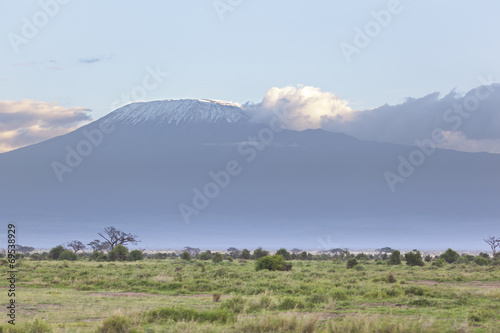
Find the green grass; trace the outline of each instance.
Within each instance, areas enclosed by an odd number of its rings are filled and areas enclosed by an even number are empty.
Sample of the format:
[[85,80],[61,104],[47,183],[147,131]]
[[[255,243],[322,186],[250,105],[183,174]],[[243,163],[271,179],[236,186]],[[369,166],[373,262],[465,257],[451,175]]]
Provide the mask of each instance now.
[[[24,259],[17,262],[18,276],[16,299],[17,317],[15,329],[4,320],[0,327],[1,332],[268,332],[498,332],[500,321],[500,267],[480,266],[473,263],[436,267],[427,262],[425,267],[390,266],[372,261],[361,261],[363,270],[347,269],[345,261],[294,261],[292,271],[255,271],[255,261],[224,261],[220,263],[174,260],[144,260],[140,262],[100,262],[78,261],[74,262],[46,261],[34,262]],[[7,302],[7,294],[5,289],[0,296],[3,305]],[[213,294],[221,294],[220,301],[214,301]]]

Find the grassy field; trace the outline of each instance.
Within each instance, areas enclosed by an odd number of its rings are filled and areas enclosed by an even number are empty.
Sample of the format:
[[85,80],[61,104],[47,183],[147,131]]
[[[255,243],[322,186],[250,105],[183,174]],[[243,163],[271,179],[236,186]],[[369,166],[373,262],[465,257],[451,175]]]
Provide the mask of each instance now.
[[[53,261],[33,261],[22,259],[17,262],[18,278],[16,296],[17,316],[15,329],[7,323],[5,306],[0,332],[262,332],[500,332],[500,266],[479,266],[473,263],[447,264],[438,268],[427,263],[424,267],[412,267],[404,265],[390,266],[382,261],[363,261],[353,269],[347,269],[345,261],[337,260],[321,261],[293,261],[292,271],[256,271],[254,260],[214,263],[210,261],[172,259],[129,262]],[[1,295],[2,305],[7,303],[7,291],[4,286]],[[3,271],[8,271],[3,261]]]

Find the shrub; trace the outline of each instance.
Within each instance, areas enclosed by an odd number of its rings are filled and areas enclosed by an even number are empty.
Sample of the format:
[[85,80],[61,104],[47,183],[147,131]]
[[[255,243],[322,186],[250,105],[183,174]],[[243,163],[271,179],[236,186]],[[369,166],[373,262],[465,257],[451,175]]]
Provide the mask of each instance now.
[[185,261],[191,260],[191,256],[189,252],[186,251],[181,254],[181,259],[183,260],[187,260]]
[[474,263],[478,264],[476,265],[485,266],[489,264],[489,263],[488,259],[481,257],[477,257],[474,259]]
[[480,251],[479,256],[484,258],[486,259],[489,259],[490,258],[489,254],[482,252],[481,253]]
[[97,258],[103,256],[104,254],[103,252],[99,251],[94,251],[90,254],[89,259],[89,260],[93,260],[97,261]]
[[245,300],[240,296],[236,296],[231,298],[230,298],[223,302],[220,307],[222,309],[230,310],[232,312],[236,313],[240,313],[243,311],[245,304]]
[[405,253],[406,264],[410,266],[423,266],[425,265],[422,259],[422,257],[420,251],[416,250],[415,250]]
[[333,289],[330,294],[334,300],[338,300],[340,301],[347,300],[348,297],[346,291],[343,289]]
[[123,261],[127,260],[128,249],[124,246],[120,244],[119,244],[114,247],[114,249],[109,252],[107,258],[108,261]]
[[134,261],[143,260],[143,255],[141,251],[139,250],[133,250],[127,254],[126,257],[127,261]]
[[29,260],[35,261],[39,261],[43,260],[42,256],[41,255],[37,253],[32,253],[34,254],[31,254],[29,258],[31,259]]
[[264,250],[260,247],[255,250],[254,250],[253,254],[253,258],[256,259],[256,260],[269,255],[269,252]]
[[354,258],[352,258],[348,260],[346,265],[347,269],[350,269],[354,267],[358,264],[357,260]]
[[208,250],[204,252],[199,255],[199,259],[202,260],[210,260],[212,258],[212,254],[210,250]]
[[49,259],[56,260],[57,260],[60,254],[65,250],[63,246],[61,245],[58,246],[53,248],[52,248],[49,253]]
[[227,310],[222,309],[206,310],[199,310],[181,307],[176,308],[172,307],[170,308],[160,308],[149,311],[146,315],[146,320],[150,323],[156,323],[159,321],[167,321],[171,320],[175,322],[188,321],[203,322],[207,322],[214,323],[212,322],[226,323],[234,320],[235,316],[234,314]]
[[240,258],[243,259],[247,260],[251,258],[251,255],[249,250],[245,249],[243,249],[241,253]]
[[289,297],[285,297],[280,303],[277,307],[281,310],[285,310],[302,309],[304,308],[304,304],[302,302],[298,301],[293,298]]
[[57,260],[65,260],[76,261],[77,259],[77,255],[71,251],[69,250],[65,250],[61,252],[58,257]]
[[452,263],[456,261],[460,256],[459,254],[450,248],[440,255],[440,258],[444,259],[447,263]]
[[445,262],[444,260],[440,258],[440,259],[435,260],[431,265],[437,267],[442,267],[446,264],[446,260]]
[[102,325],[98,330],[99,333],[122,333],[129,332],[130,330],[130,323],[126,317],[115,315],[110,317],[109,317],[103,321]]
[[401,263],[401,255],[400,251],[396,250],[392,252],[389,258],[389,265],[400,265]]
[[387,278],[387,282],[392,283],[398,282],[397,281],[396,279],[392,273],[390,273]]
[[292,259],[290,254],[286,249],[282,248],[280,249],[276,252],[276,255],[281,255],[286,260],[290,260]]
[[285,259],[280,255],[274,255],[272,256],[267,256],[259,258],[256,263],[256,269],[257,271],[265,269],[272,271],[286,271],[291,270],[292,266],[291,264],[285,262]]
[[219,263],[223,261],[223,258],[221,254],[219,253],[215,253],[212,257],[212,262],[215,263]]
[[[53,332],[53,330],[48,323],[41,319],[37,318],[34,319],[34,320],[23,325],[22,324],[20,328],[21,329],[12,331],[7,329],[6,332],[15,332],[32,333],[36,333]],[[0,332],[2,332],[2,326],[0,326]]]
[[369,256],[363,253],[358,253],[355,257],[355,259],[360,260],[368,260],[370,259]]
[[424,289],[418,286],[410,286],[406,288],[405,289],[405,295],[412,295],[419,296],[423,296],[425,292]]
[[431,262],[432,260],[432,259],[431,255],[427,254],[429,255],[426,255],[424,259],[426,263],[427,262]]
[[311,295],[306,299],[308,303],[315,304],[325,303],[328,302],[328,296],[322,293],[317,293],[312,295]]

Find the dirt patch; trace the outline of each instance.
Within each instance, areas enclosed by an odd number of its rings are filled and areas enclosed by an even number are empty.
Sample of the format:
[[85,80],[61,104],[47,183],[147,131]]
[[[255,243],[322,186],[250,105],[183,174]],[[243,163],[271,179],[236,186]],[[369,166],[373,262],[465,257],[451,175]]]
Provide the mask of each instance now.
[[97,296],[112,297],[157,297],[160,295],[154,294],[145,293],[133,292],[93,292],[86,295],[90,296],[94,296],[99,297]]
[[364,303],[359,305],[359,306],[374,307],[384,307],[401,308],[408,308],[408,306],[403,304],[399,304],[388,302],[383,302],[379,303]]
[[[98,296],[109,297],[171,297],[194,298],[200,298],[205,297],[210,298],[213,296],[210,294],[203,294],[181,295],[165,295],[153,294],[137,292],[93,292],[86,294],[89,296],[93,296],[100,297]],[[229,295],[222,295],[220,299],[230,297]]]
[[[210,294],[196,294],[192,295],[177,295],[173,297],[181,297],[190,298],[207,297],[212,297],[212,295]],[[222,294],[221,298],[225,297]]]

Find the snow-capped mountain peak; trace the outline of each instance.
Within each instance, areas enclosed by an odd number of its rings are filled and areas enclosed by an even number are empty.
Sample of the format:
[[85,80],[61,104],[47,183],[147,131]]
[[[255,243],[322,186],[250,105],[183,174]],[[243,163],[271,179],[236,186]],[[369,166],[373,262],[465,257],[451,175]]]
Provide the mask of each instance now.
[[136,124],[146,122],[166,123],[176,125],[187,123],[227,123],[229,124],[243,122],[247,122],[249,118],[242,108],[236,104],[223,101],[204,99],[183,99],[181,100],[163,100],[159,101],[131,103],[112,112],[103,119],[106,122],[117,122],[131,124]]

